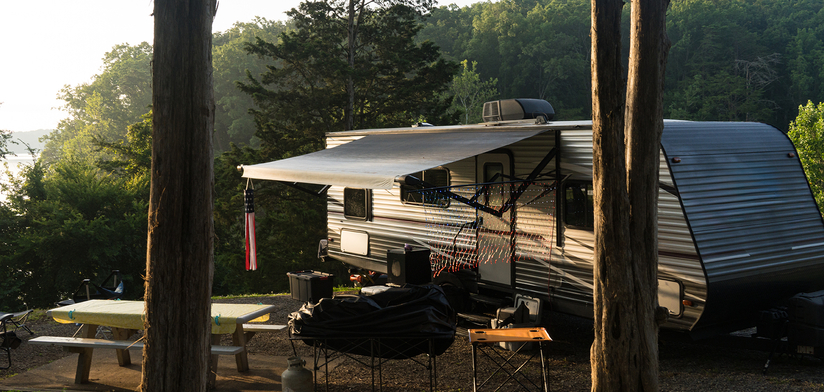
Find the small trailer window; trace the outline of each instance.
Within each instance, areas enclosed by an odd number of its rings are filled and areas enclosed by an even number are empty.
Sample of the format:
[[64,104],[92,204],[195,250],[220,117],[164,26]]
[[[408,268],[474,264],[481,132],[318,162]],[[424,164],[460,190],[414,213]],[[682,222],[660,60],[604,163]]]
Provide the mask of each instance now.
[[352,219],[369,220],[371,217],[371,190],[354,188],[344,188],[344,217]]
[[483,182],[490,185],[485,192],[483,201],[486,206],[501,207],[505,199],[504,194],[506,191],[503,185],[491,185],[494,183],[501,183],[505,181],[504,174],[504,167],[503,163],[497,162],[486,162],[483,167]]
[[[404,204],[433,206],[443,208],[449,207],[449,198],[443,197],[439,194],[435,192],[419,192],[416,188],[402,184],[400,193],[401,200]],[[410,174],[412,176],[437,187],[446,187],[450,185],[450,180],[449,171],[444,168],[436,168]]]
[[575,228],[592,230],[594,228],[593,193],[592,183],[576,182],[568,182],[563,185],[565,195],[564,218],[564,223],[568,226]]

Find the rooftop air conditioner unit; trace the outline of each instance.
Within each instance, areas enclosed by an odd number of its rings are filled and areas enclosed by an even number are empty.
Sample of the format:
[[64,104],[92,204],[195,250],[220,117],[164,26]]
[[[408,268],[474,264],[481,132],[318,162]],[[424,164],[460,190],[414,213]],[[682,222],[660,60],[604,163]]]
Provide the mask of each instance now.
[[483,110],[483,120],[486,122],[492,122],[507,121],[529,119],[535,119],[541,117],[546,121],[551,121],[555,113],[550,103],[544,100],[536,99],[525,99],[513,99],[492,101],[484,103]]

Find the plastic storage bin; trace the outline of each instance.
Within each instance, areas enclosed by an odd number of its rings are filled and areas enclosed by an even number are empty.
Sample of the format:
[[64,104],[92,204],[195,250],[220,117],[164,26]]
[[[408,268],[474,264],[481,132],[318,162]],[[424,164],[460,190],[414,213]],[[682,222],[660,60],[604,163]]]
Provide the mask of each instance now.
[[291,297],[304,302],[316,302],[323,298],[331,298],[333,290],[333,281],[334,275],[327,273],[310,270],[288,272],[287,275],[289,277]]

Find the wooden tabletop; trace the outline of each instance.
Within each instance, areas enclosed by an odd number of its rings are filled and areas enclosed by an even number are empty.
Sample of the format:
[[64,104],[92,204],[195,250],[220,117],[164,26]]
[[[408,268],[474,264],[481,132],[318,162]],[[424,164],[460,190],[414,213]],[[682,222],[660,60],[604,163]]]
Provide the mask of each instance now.
[[482,343],[514,342],[545,341],[552,341],[544,327],[533,327],[531,328],[515,328],[493,329],[468,329],[469,341],[471,344]]

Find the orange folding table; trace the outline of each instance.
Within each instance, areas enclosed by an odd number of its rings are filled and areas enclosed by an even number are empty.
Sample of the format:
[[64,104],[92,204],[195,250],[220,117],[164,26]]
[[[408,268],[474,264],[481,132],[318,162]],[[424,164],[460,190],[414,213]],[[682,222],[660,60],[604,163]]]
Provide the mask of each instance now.
[[[527,328],[483,329],[468,329],[469,339],[472,349],[473,381],[473,392],[486,385],[496,374],[502,371],[507,374],[507,378],[494,390],[499,390],[511,380],[515,382],[525,389],[529,389],[525,382],[546,392],[549,392],[544,351],[544,343],[552,341],[544,327]],[[477,378],[477,354],[479,350],[496,365],[497,369],[485,380],[478,385]],[[541,385],[535,384],[522,370],[536,355],[540,355],[541,361]],[[538,352],[532,352],[528,359],[518,366],[509,362],[528,344],[533,342],[538,344]],[[486,345],[496,345],[500,343],[520,343],[519,347],[507,358],[495,349],[483,350],[482,347]],[[495,353],[495,358],[489,353]]]

